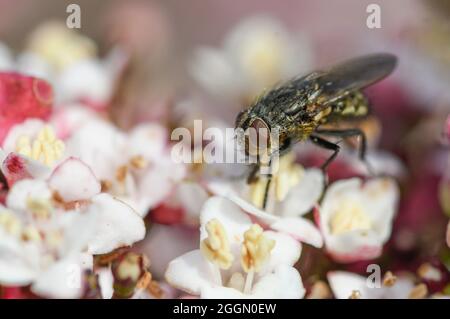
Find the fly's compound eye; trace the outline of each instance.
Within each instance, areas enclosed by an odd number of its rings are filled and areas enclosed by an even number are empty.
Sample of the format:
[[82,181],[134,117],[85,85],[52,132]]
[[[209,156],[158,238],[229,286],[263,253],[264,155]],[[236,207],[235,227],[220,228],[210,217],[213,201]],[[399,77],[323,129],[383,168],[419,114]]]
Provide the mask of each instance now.
[[248,128],[245,133],[245,149],[246,155],[253,156],[260,156],[264,154],[269,154],[271,140],[269,127],[262,119],[256,118],[251,124]]

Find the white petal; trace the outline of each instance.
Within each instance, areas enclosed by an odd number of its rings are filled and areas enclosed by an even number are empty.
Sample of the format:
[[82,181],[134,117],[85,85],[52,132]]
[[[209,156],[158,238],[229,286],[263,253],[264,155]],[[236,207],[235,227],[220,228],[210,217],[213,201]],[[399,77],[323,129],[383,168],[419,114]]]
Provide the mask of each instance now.
[[52,197],[52,192],[45,181],[41,180],[28,179],[24,179],[17,182],[10,190],[7,196],[6,201],[8,207],[15,210],[24,211],[28,211],[28,203],[30,199],[34,199],[44,201],[50,201]]
[[98,179],[110,180],[115,176],[117,168],[127,159],[120,156],[123,151],[125,143],[125,136],[112,125],[105,121],[97,120],[92,120],[87,123],[74,132],[71,137],[66,143],[67,149],[66,154],[79,158],[91,168]]
[[165,161],[155,166],[148,169],[142,173],[143,175],[138,178],[137,193],[137,198],[135,199],[139,204],[139,212],[141,216],[145,216],[149,210],[159,204],[169,196],[173,190],[175,182],[179,180],[184,174],[184,170],[181,166]]
[[305,293],[301,277],[296,269],[287,265],[279,265],[273,272],[264,276],[257,281],[252,290],[252,298],[277,299],[300,299],[304,297]]
[[175,259],[169,263],[165,276],[166,281],[171,285],[177,288],[194,295],[199,295],[203,289],[214,284],[211,266],[202,255],[201,250],[194,250],[183,255]]
[[202,299],[248,299],[253,297],[249,294],[245,294],[242,292],[236,289],[223,286],[206,286],[201,289],[201,291],[200,295]]
[[359,291],[361,294],[361,298],[365,299],[368,297],[367,294],[362,293],[366,291],[367,283],[366,278],[356,274],[348,272],[340,271],[334,271],[327,274],[328,281],[335,297],[338,299],[347,299],[351,296],[353,291]]
[[374,222],[376,231],[379,233],[382,242],[384,242],[388,240],[391,233],[392,222],[397,210],[397,206],[399,198],[399,191],[396,181],[390,178],[375,178],[368,181],[364,186],[364,191],[369,214]]
[[69,158],[57,166],[51,176],[48,182],[50,187],[59,194],[64,201],[67,202],[82,200],[86,200],[101,192],[101,187],[100,183],[96,178],[90,168],[80,160],[75,158]]
[[95,212],[99,215],[99,219],[96,234],[89,244],[88,252],[92,254],[101,254],[108,253],[117,248],[130,245],[144,238],[145,234],[145,226],[142,219],[131,207],[107,194],[103,193],[93,197],[89,210]]
[[[63,228],[64,238],[63,244],[59,248],[60,256],[67,256],[86,251],[89,243],[96,235],[98,223],[103,221],[97,211],[91,210],[87,212],[75,211],[66,211],[56,214],[53,219],[59,228]],[[83,263],[88,269],[92,261],[92,256],[87,254],[82,254],[83,259]]]
[[113,295],[114,291],[113,286],[114,280],[113,275],[110,268],[102,268],[95,272],[98,274],[98,282],[100,287],[101,293],[103,299],[111,299]]
[[16,150],[18,139],[23,136],[27,136],[32,139],[36,137],[41,129],[46,125],[44,121],[37,119],[31,118],[33,119],[28,119],[21,123],[13,126],[9,131],[3,142],[2,146],[6,152],[15,152]]
[[283,201],[280,213],[283,216],[297,216],[302,215],[308,212],[316,205],[322,194],[324,186],[324,177],[322,171],[318,169],[307,169],[298,184],[289,191],[287,198]]
[[270,255],[269,261],[263,268],[259,274],[264,274],[272,272],[276,268],[280,265],[284,265],[293,266],[299,260],[301,253],[302,246],[299,242],[288,235],[271,231],[265,231],[264,234],[269,238],[275,240],[275,245]]
[[342,271],[332,271],[327,274],[328,281],[335,297],[338,299],[348,299],[354,290],[359,291],[362,299],[407,299],[410,292],[414,285],[414,281],[406,276],[399,275],[395,284],[390,287],[383,286],[380,278],[380,286],[378,287],[374,286],[370,278],[366,278],[362,276],[353,273]]
[[256,217],[265,223],[270,224],[279,220],[279,217],[272,214],[266,212],[258,208],[240,196],[237,190],[238,186],[234,184],[215,180],[209,182],[207,186],[213,193],[227,198],[235,203],[242,209],[246,212]]
[[163,151],[167,144],[168,138],[168,133],[166,128],[156,123],[148,123],[146,124],[142,124],[137,126],[131,131],[129,135],[127,147],[128,151],[130,157],[140,155],[147,159],[158,160]]
[[311,221],[301,217],[287,217],[280,219],[274,223],[270,224],[270,227],[275,230],[288,234],[297,240],[311,245],[320,249],[323,245],[323,241],[322,236],[320,232],[315,225]]
[[83,273],[78,258],[67,258],[53,264],[43,273],[36,279],[31,288],[33,292],[41,296],[49,298],[63,298],[67,299],[80,298],[83,291],[82,278]]
[[29,284],[35,279],[39,272],[37,261],[39,258],[38,246],[34,245],[30,245],[24,246],[15,238],[7,234],[0,228],[0,284],[7,285],[18,285],[20,286]]
[[97,103],[107,102],[111,95],[112,90],[113,80],[109,75],[105,67],[97,60],[91,59],[93,60],[82,60],[66,68],[59,76],[56,82],[56,91],[58,94],[57,99],[64,102],[71,101],[75,101],[81,99],[88,99]]

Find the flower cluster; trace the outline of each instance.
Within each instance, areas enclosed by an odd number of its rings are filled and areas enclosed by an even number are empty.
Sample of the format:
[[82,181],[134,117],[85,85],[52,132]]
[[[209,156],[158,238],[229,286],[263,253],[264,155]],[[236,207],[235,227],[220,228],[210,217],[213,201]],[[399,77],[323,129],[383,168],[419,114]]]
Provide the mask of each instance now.
[[[367,135],[367,157],[361,161],[356,154],[357,140],[337,141],[342,151],[326,170],[319,168],[330,154],[301,143],[273,161],[278,167],[270,176],[251,172],[245,164],[205,164],[194,149],[207,139],[196,135],[191,142],[194,163],[181,163],[175,158],[171,130],[188,122],[187,104],[229,105],[233,116],[266,88],[298,74],[306,73],[313,64],[313,50],[306,38],[289,32],[280,22],[266,16],[257,16],[243,22],[230,31],[220,48],[202,47],[196,51],[187,68],[193,83],[198,84],[199,95],[183,103],[177,103],[182,93],[163,106],[171,111],[169,118],[155,118],[154,110],[162,106],[141,92],[148,78],[141,74],[161,61],[143,62],[141,50],[117,41],[109,53],[101,58],[95,42],[57,22],[46,22],[31,34],[23,52],[16,55],[5,45],[0,46],[0,297],[39,298],[209,298],[423,298],[448,296],[450,274],[447,254],[450,243],[450,226],[441,211],[450,212],[450,170],[447,151],[418,163],[410,154],[418,151],[408,144],[416,132],[395,131],[415,122],[415,118],[393,128],[384,123],[383,105],[400,104],[397,82],[383,84],[369,93],[382,111],[350,125],[356,126]],[[205,124],[215,123],[217,130],[234,125],[219,112],[199,112]],[[440,123],[439,142],[445,146],[450,145],[450,115],[444,123]],[[384,135],[384,127],[395,139],[406,136],[405,147],[392,144]],[[229,145],[215,141],[216,152],[227,150]]]

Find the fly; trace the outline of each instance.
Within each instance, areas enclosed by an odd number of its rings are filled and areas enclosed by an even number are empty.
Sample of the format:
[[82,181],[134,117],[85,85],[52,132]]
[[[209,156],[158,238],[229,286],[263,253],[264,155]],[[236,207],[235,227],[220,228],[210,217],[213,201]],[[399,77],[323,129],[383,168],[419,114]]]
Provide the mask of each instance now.
[[[340,149],[339,145],[326,139],[326,137],[339,137],[344,138],[359,137],[359,156],[361,160],[365,160],[366,145],[366,137],[363,131],[358,128],[346,129],[336,129],[322,128],[321,125],[352,119],[362,118],[369,113],[369,102],[362,90],[388,76],[394,69],[397,63],[397,59],[394,55],[386,53],[380,53],[358,57],[334,66],[327,70],[313,72],[305,76],[297,77],[265,93],[260,97],[247,109],[243,111],[237,116],[235,128],[245,133],[251,128],[257,130],[264,128],[269,133],[262,136],[265,141],[266,150],[259,149],[257,143],[256,150],[259,158],[264,150],[269,159],[269,166],[272,157],[276,154],[280,156],[286,153],[298,142],[309,140],[319,146],[333,152],[329,158],[322,165],[323,171],[334,160]],[[249,178],[249,182],[254,179],[261,163],[259,159]],[[264,202],[265,207],[271,174],[269,175]],[[273,137],[273,132],[277,132],[276,141]],[[246,153],[249,154],[246,140]],[[258,135],[259,143],[262,137]]]

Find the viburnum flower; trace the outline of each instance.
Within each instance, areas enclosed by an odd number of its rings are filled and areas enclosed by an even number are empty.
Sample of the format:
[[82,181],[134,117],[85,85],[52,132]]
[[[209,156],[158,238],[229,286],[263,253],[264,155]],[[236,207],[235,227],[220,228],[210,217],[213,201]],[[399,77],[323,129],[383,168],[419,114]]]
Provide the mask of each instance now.
[[1,155],[2,164],[1,169],[10,186],[18,180],[25,178],[37,178],[44,179],[48,178],[56,166],[68,157],[65,151],[65,143],[57,137],[53,127],[46,122],[38,119],[29,119],[21,123],[13,126],[9,131],[2,144],[2,157]]
[[118,248],[130,245],[144,237],[145,229],[143,221],[131,207],[107,194],[100,194],[100,184],[88,167],[77,159],[69,158],[57,167],[47,181],[36,179],[24,179],[15,183],[9,191],[6,200],[6,207],[1,206],[0,222],[5,240],[0,240],[0,263],[4,277],[0,277],[0,283],[8,285],[27,285],[32,283],[32,290],[37,294],[48,297],[80,297],[82,290],[80,284],[68,287],[67,283],[70,273],[68,267],[75,265],[82,270],[92,268],[92,255],[108,253]]
[[155,280],[149,271],[150,261],[144,255],[129,251],[119,256],[112,261],[111,266],[100,268],[95,271],[98,277],[98,283],[100,287],[101,295],[103,299],[118,298],[145,299],[166,299],[175,297],[175,289],[171,287],[166,283],[162,283]]
[[318,169],[306,169],[294,162],[293,152],[280,157],[278,170],[273,175],[270,186],[265,210],[262,210],[267,180],[262,174],[256,182],[249,185],[245,181],[233,182],[221,180],[214,180],[208,183],[208,186],[213,193],[229,198],[249,214],[253,216],[259,221],[267,225],[272,229],[289,234],[298,240],[312,245],[316,247],[322,247],[323,243],[321,234],[312,221],[302,217],[316,205],[323,191],[324,183],[323,173]]
[[370,179],[365,182],[357,178],[338,181],[330,185],[316,213],[316,220],[325,240],[326,249],[334,259],[340,262],[350,262],[376,258],[381,254],[383,245],[390,237],[393,219],[396,213],[399,191],[396,183],[392,178],[383,177]]
[[343,271],[332,271],[327,274],[327,278],[335,298],[340,299],[349,299],[353,298],[370,299],[406,299],[410,297],[414,287],[415,287],[413,279],[406,276],[385,276],[380,285],[380,287],[372,286],[372,282],[369,283],[367,278],[354,273]]
[[115,81],[127,58],[119,49],[112,50],[103,60],[98,57],[96,44],[89,38],[78,33],[73,29],[69,29],[64,23],[56,21],[48,21],[37,27],[34,32],[30,35],[26,49],[14,60],[8,49],[3,50],[8,58],[9,63],[0,69],[28,74],[42,78],[52,83],[55,89],[56,106],[70,102],[85,102],[87,106],[95,108],[104,108],[111,97]]
[[[51,221],[45,224],[45,228],[39,227],[34,223],[27,222],[27,216],[22,216],[17,212],[2,206],[0,206],[0,284],[7,286],[26,286],[31,284],[31,289],[34,293],[45,297],[66,298],[77,298],[81,297],[83,287],[81,283],[82,270],[90,267],[91,260],[83,252],[87,245],[89,237],[94,233],[95,215],[61,214],[53,217]],[[43,209],[38,213],[43,214]],[[71,285],[69,279],[73,281]]]
[[289,78],[305,71],[311,66],[312,54],[308,41],[300,35],[294,36],[288,33],[280,22],[270,17],[261,15],[248,18],[237,25],[226,37],[220,49],[204,47],[197,50],[191,66],[191,73],[195,80],[211,94],[228,99],[233,98],[239,100],[251,100],[263,90],[282,80]]
[[67,153],[79,158],[87,164],[101,181],[103,190],[125,201],[137,210],[141,216],[145,216],[149,210],[165,199],[171,192],[176,182],[181,180],[185,173],[185,167],[172,161],[170,154],[166,129],[157,123],[148,123],[139,125],[133,128],[128,134],[119,130],[107,121],[93,120],[78,128],[67,141]]
[[187,253],[170,262],[165,276],[168,283],[190,294],[199,296],[203,298],[302,298],[305,292],[300,275],[293,266],[300,256],[301,245],[291,237],[283,234],[270,231],[264,231],[258,224],[253,224],[248,216],[233,202],[223,197],[212,197],[205,204],[201,212],[200,245],[199,249]]

